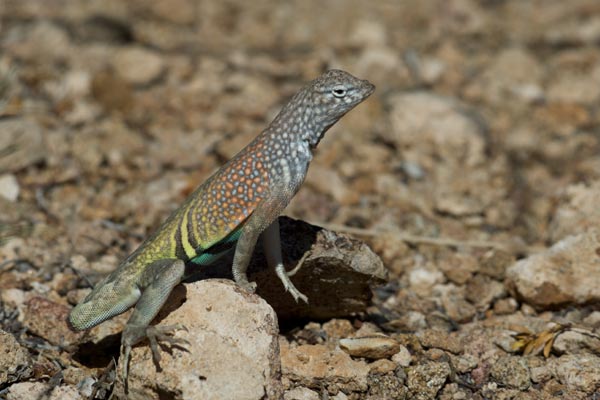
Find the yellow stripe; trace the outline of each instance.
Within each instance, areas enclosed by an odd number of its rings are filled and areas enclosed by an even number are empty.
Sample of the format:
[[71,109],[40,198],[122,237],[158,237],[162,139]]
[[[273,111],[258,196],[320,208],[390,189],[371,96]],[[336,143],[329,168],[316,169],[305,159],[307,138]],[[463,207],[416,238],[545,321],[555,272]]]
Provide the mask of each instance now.
[[181,235],[182,245],[185,252],[188,258],[192,258],[196,256],[196,252],[189,242],[187,226],[187,216],[188,214],[186,209],[182,216],[182,220],[180,223]]
[[[192,225],[192,231],[191,233],[194,237],[195,241],[198,245],[202,247],[204,243],[201,243],[201,238],[199,228],[199,224],[196,220]],[[196,219],[196,213],[198,212],[197,205],[193,204],[191,207],[195,208],[191,211],[190,215],[191,213],[192,218]]]

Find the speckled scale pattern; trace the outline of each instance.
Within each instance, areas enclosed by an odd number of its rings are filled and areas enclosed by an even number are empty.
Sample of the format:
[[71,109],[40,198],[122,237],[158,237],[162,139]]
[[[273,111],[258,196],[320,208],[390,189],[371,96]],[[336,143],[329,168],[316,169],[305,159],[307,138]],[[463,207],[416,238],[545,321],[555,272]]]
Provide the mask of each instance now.
[[[127,262],[141,268],[156,260],[170,258],[189,260],[221,241],[233,232],[240,229],[261,201],[271,196],[280,196],[286,205],[299,189],[306,175],[312,156],[311,149],[317,145],[326,131],[346,113],[372,93],[375,87],[367,81],[360,80],[343,71],[330,70],[301,90],[287,103],[269,127],[199,187],[177,211],[128,258]],[[346,96],[338,98],[332,94],[332,89],[337,87],[348,91]]]

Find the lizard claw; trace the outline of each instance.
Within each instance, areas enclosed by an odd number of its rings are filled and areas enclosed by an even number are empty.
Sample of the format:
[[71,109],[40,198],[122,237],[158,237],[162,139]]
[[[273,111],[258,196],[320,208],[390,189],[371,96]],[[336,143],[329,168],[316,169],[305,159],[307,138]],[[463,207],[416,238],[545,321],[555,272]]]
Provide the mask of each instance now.
[[301,300],[308,304],[308,297],[299,291],[290,280],[290,274],[286,272],[282,264],[279,264],[275,269],[277,275],[281,281],[284,287],[285,291],[290,293],[296,302],[297,304]]
[[257,286],[256,282],[251,282],[245,281],[247,282],[237,282],[239,286],[240,286],[245,290],[251,293],[255,293],[256,291]]
[[291,287],[286,286],[284,282],[284,284],[285,290],[291,294],[297,304],[298,303],[300,298],[304,303],[308,304],[308,297],[302,293],[296,288],[292,285]]
[[149,326],[146,330],[146,335],[150,343],[150,346],[152,353],[153,360],[159,367],[161,358],[159,348],[159,342],[166,342],[172,347],[177,347],[188,352],[187,346],[191,345],[188,340],[181,338],[174,337],[173,334],[179,330],[189,331],[186,327],[180,324],[175,325],[163,326]]

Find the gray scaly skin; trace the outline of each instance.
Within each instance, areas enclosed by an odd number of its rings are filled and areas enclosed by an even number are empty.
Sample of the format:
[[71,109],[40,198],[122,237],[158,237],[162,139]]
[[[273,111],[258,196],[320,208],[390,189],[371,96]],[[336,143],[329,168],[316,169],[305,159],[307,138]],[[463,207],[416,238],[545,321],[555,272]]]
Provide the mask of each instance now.
[[149,325],[163,305],[173,288],[189,274],[190,266],[206,267],[235,247],[232,270],[236,283],[253,293],[256,283],[248,281],[246,271],[257,240],[261,234],[268,262],[293,297],[307,302],[307,298],[295,288],[283,266],[277,218],[299,189],[305,178],[313,150],[318,144],[326,131],[344,115],[368,97],[375,89],[374,85],[340,70],[330,70],[313,81],[293,96],[267,128],[196,190],[153,234],[114,271],[97,285],[89,295],[72,310],[69,316],[70,326],[76,330],[88,329],[135,306],[122,334],[123,378],[126,384],[131,347],[146,337],[149,339],[154,359],[158,366],[160,359],[157,340],[181,345],[183,341],[171,336],[180,326],[158,327]]

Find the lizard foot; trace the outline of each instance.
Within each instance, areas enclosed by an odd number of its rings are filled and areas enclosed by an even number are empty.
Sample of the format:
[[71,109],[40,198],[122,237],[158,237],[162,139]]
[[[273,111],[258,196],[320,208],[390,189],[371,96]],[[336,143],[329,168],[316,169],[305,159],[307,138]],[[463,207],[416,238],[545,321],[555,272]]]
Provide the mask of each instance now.
[[178,347],[183,350],[188,351],[186,346],[190,344],[187,340],[180,338],[173,337],[174,332],[181,330],[187,331],[186,327],[180,324],[175,325],[163,326],[132,327],[128,326],[122,340],[122,349],[123,371],[122,378],[125,385],[125,389],[127,392],[128,373],[128,369],[131,353],[132,346],[145,336],[149,339],[153,360],[160,369],[160,359],[159,342],[166,342],[172,347]]
[[299,291],[290,280],[291,275],[286,272],[282,264],[281,264],[276,267],[276,273],[279,278],[282,282],[286,292],[289,292],[297,303],[301,300],[307,304],[308,304],[308,297]]
[[150,343],[150,347],[152,352],[153,360],[157,366],[160,366],[160,362],[161,358],[159,348],[159,342],[166,342],[172,347],[177,347],[183,350],[188,351],[187,347],[190,343],[186,339],[173,337],[173,334],[179,330],[183,330],[188,331],[186,327],[180,324],[164,326],[148,326],[146,330],[146,335]]
[[255,293],[257,286],[256,282],[250,282],[246,280],[245,282],[243,281],[237,281],[236,283],[245,290],[251,293]]

